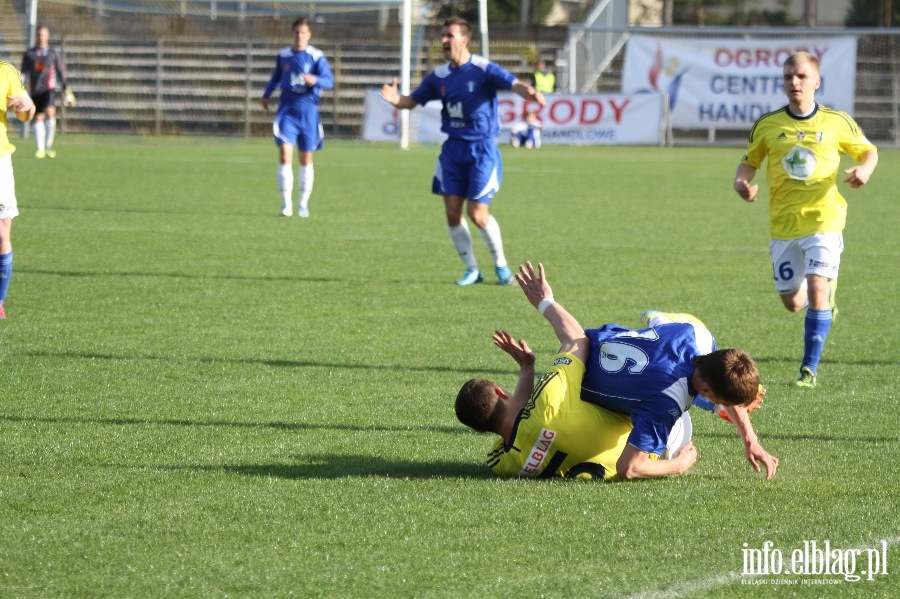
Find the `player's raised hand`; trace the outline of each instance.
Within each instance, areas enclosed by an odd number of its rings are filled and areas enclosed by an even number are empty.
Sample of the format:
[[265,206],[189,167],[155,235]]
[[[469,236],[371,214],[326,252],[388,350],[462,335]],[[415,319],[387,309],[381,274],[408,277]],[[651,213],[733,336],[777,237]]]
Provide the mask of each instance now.
[[395,107],[399,101],[400,97],[398,89],[398,80],[395,76],[390,84],[382,85],[381,94],[382,98]]
[[539,262],[537,272],[531,262],[519,266],[519,270],[516,274],[515,277],[530,303],[537,309],[542,299],[546,299],[553,300],[553,294],[552,289],[546,279],[543,264]]
[[525,366],[532,366],[535,362],[535,355],[524,339],[517,341],[505,330],[494,331],[493,340],[495,345],[512,357],[520,367]]

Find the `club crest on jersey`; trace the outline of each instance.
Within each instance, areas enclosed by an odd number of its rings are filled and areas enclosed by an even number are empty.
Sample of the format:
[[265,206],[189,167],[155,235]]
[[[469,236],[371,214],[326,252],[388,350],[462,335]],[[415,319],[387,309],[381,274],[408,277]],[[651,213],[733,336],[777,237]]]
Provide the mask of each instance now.
[[473,93],[475,88],[475,82],[473,81],[468,81],[467,84],[467,86],[469,93]]
[[823,132],[817,132],[816,135],[817,142],[820,143],[823,141]]
[[801,140],[803,140],[805,136],[805,132],[803,131],[798,131],[797,133],[797,137],[798,141]]

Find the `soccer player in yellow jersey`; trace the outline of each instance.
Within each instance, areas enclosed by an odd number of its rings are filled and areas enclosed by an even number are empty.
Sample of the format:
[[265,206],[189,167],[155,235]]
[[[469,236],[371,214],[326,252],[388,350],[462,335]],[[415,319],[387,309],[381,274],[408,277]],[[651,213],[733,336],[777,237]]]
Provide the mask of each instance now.
[[32,119],[35,113],[35,106],[23,87],[18,70],[8,62],[0,61],[0,97],[4,98],[5,109],[0,112],[0,319],[6,319],[3,303],[6,298],[12,272],[12,247],[10,238],[12,218],[18,215],[11,156],[15,149],[9,141],[7,134],[7,110],[13,110],[20,121],[26,122]]
[[[581,385],[590,348],[590,342],[580,324],[564,309],[552,300],[552,292],[540,264],[538,273],[530,263],[520,268],[516,278],[529,300],[552,325],[562,345],[554,359],[552,369],[534,385],[535,355],[524,340],[517,341],[506,331],[495,331],[494,342],[520,365],[520,374],[515,390],[511,393],[485,379],[474,379],[467,382],[458,394],[455,406],[458,420],[479,432],[493,432],[501,436],[489,455],[487,464],[496,475],[545,478],[560,476],[579,478],[607,479],[616,477],[616,463],[624,450],[632,425],[628,415],[613,412],[580,399]],[[697,453],[690,440],[691,430],[689,416],[685,414],[674,425],[665,453],[664,474],[679,474],[688,470],[696,461]]]
[[807,307],[805,322],[804,354],[796,387],[815,387],[817,370],[826,339],[837,311],[834,300],[843,244],[842,232],[845,225],[847,204],[836,187],[841,154],[848,154],[857,164],[845,170],[845,181],[853,190],[867,184],[878,162],[877,149],[864,135],[854,120],[846,113],[816,104],[814,94],[821,84],[818,59],[806,52],[798,52],[788,58],[783,65],[783,81],[789,105],[759,118],[751,129],[747,151],[737,169],[734,184],[735,191],[747,202],[755,202],[759,186],[750,184],[764,160],[768,160],[766,177],[770,190],[769,208],[771,232],[770,251],[776,288],[785,307],[793,313]]

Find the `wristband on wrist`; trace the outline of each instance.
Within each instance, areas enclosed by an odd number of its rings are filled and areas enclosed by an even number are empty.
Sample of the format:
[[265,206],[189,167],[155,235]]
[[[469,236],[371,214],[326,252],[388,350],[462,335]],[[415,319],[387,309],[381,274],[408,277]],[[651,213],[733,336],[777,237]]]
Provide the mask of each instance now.
[[540,301],[538,307],[539,312],[543,315],[549,307],[555,303],[554,299],[551,297],[545,298]]

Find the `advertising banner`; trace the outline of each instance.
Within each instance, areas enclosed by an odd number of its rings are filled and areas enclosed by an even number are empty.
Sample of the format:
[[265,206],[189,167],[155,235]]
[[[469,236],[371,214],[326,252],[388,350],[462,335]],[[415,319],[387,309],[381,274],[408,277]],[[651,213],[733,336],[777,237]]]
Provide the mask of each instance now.
[[[657,94],[617,95],[600,94],[588,95],[548,94],[546,105],[541,109],[536,103],[524,100],[516,94],[502,93],[498,99],[501,130],[498,143],[509,142],[510,130],[521,121],[526,111],[536,110],[543,125],[542,132],[543,144],[574,145],[660,145],[664,135],[664,98]],[[368,90],[366,98],[363,131],[363,139],[367,141],[383,141],[400,140],[399,111],[381,99],[379,90]],[[410,111],[410,139],[425,143],[441,143],[446,136],[440,130],[440,103],[436,101]]]
[[627,42],[622,81],[622,92],[626,94],[651,92],[669,95],[671,126],[678,129],[719,129],[748,130],[759,116],[787,105],[783,84],[783,62],[791,53],[806,50],[819,60],[822,84],[816,95],[818,103],[853,114],[854,107],[857,41],[855,37],[763,40],[721,39],[678,39],[633,35]]

